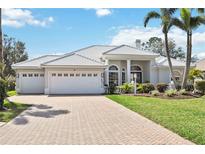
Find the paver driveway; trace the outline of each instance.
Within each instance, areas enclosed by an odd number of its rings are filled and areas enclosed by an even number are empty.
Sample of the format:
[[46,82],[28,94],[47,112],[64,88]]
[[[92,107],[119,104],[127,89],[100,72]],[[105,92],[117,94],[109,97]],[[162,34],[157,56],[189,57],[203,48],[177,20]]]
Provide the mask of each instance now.
[[32,104],[35,104],[12,121],[0,128],[0,144],[193,144],[168,130],[137,114],[114,102],[103,96],[43,96],[16,96],[9,98],[14,101]]

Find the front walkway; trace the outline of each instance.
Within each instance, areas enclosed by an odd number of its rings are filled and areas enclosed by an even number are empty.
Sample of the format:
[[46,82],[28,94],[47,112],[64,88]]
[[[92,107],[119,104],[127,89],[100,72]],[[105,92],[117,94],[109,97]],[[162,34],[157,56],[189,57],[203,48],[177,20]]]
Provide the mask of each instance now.
[[12,121],[0,128],[0,144],[193,144],[186,140],[166,129],[141,116],[110,100],[103,96],[15,96],[10,98],[11,100],[19,102],[29,103],[34,105]]

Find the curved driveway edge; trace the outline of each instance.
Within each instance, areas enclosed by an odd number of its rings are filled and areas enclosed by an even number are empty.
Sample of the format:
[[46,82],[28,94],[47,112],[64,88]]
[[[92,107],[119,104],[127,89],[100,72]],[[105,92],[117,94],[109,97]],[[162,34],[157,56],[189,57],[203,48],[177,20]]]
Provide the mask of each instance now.
[[29,109],[20,114],[20,115],[4,126],[0,127],[0,144],[74,144],[93,144],[91,145],[108,144],[116,145],[123,144],[141,144],[158,144],[162,145],[167,144],[194,144],[159,125],[124,107],[103,96],[64,96],[26,95],[24,96],[14,96],[10,98],[10,100],[23,103],[34,104]]

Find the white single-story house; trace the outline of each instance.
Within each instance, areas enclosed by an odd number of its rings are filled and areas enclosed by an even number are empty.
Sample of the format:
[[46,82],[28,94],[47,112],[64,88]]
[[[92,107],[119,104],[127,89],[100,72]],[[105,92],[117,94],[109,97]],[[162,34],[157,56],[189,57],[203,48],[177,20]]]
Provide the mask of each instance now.
[[[16,89],[18,93],[27,94],[31,93],[54,94],[100,94],[105,92],[105,85],[109,85],[115,83],[117,86],[127,82],[131,82],[135,73],[137,76],[137,82],[149,82],[155,84],[161,82],[170,83],[171,78],[166,57],[161,56],[155,53],[148,51],[144,51],[137,47],[133,47],[126,45],[115,46],[103,45],[93,45],[79,50],[62,55],[47,55],[36,58],[15,64],[12,66],[16,73]],[[183,61],[172,59],[172,61],[176,79],[181,80],[185,64]]]

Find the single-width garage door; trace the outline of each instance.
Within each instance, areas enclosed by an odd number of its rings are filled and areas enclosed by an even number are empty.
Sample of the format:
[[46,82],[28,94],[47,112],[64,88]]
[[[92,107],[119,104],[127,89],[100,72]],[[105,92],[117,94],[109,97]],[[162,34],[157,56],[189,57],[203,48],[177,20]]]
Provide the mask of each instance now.
[[28,94],[37,94],[44,93],[44,73],[36,72],[34,73],[23,73],[19,75],[21,75],[20,78],[20,89],[21,93]]
[[76,72],[53,72],[49,73],[49,88],[50,94],[99,94],[104,92],[104,89],[102,83],[103,83],[102,79],[101,74],[100,72],[82,72],[84,71],[79,72],[75,71]]

